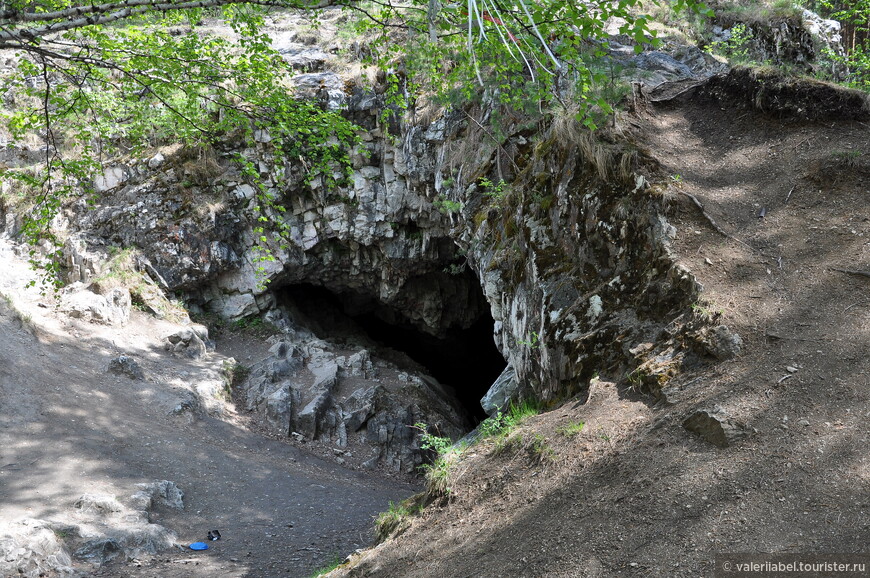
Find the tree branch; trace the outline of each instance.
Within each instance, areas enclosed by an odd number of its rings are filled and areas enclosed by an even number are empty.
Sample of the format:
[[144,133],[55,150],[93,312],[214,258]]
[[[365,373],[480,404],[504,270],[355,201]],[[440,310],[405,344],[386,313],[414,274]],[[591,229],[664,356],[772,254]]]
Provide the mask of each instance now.
[[[304,1],[290,0],[193,0],[178,2],[168,2],[161,0],[125,0],[123,1],[90,6],[77,6],[49,13],[28,13],[8,10],[0,14],[0,48],[6,48],[9,42],[33,40],[53,33],[66,31],[94,25],[102,25],[130,18],[150,12],[168,12],[181,10],[198,9],[237,4],[247,4],[268,7],[278,7],[304,9],[312,9],[323,8],[333,4],[333,0],[319,0],[309,4]],[[22,23],[46,23],[29,27],[16,27]]]

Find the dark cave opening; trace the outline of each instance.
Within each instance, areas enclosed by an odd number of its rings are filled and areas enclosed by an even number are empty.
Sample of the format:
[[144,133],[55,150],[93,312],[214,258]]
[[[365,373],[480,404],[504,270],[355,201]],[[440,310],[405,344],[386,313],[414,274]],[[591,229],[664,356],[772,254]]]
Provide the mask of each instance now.
[[[304,283],[284,286],[276,292],[278,303],[289,307],[297,318],[319,337],[340,340],[357,340],[361,337],[387,350],[398,351],[412,360],[440,382],[453,388],[457,401],[476,425],[486,416],[480,405],[480,400],[507,365],[493,340],[494,323],[487,306],[481,307],[481,312],[476,319],[465,320],[466,327],[450,327],[440,336],[434,336],[417,327],[398,311],[380,302],[374,297],[353,291],[335,292],[321,286]],[[480,291],[479,284],[468,284],[473,290]]]

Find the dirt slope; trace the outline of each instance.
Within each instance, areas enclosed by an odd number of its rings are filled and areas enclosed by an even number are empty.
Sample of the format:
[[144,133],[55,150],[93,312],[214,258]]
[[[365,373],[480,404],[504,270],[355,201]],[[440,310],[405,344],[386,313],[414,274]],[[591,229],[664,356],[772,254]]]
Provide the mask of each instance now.
[[[80,565],[83,575],[169,578],[182,576],[241,577],[307,576],[316,568],[370,542],[373,516],[387,507],[388,502],[411,494],[412,487],[371,475],[355,473],[310,456],[290,446],[249,432],[228,415],[226,420],[172,414],[172,408],[189,397],[188,388],[221,365],[220,351],[203,362],[175,359],[162,350],[161,339],[178,328],[134,311],[131,322],[121,329],[69,320],[54,310],[52,300],[22,287],[31,273],[5,243],[0,248],[0,292],[10,296],[27,321],[22,328],[7,309],[0,321],[0,522],[21,518],[68,519],[75,500],[85,493],[115,495],[122,500],[136,491],[135,484],[157,480],[173,480],[185,493],[185,511],[158,509],[152,520],[177,532],[181,545],[206,539],[207,531],[218,528],[224,537],[204,554],[181,549],[133,562],[114,562],[102,568]],[[147,377],[143,382],[107,372],[109,358],[122,353],[135,357]]]
[[[644,144],[662,163],[660,178],[672,177],[669,219],[676,228],[677,257],[705,285],[703,309],[741,333],[746,347],[740,357],[678,376],[667,390],[667,401],[658,401],[612,383],[624,376],[601,376],[586,405],[569,404],[531,419],[517,431],[520,441],[506,449],[488,441],[473,447],[452,471],[450,504],[426,509],[407,531],[357,558],[354,565],[333,575],[409,577],[584,576],[713,576],[715,554],[741,552],[870,552],[870,274],[845,273],[836,269],[870,272],[870,126],[855,120],[806,121],[776,118],[737,104],[698,96],[655,106],[633,122],[642,127]],[[718,406],[749,434],[731,447],[719,449],[685,430],[681,422],[696,409]],[[705,208],[715,227],[683,192],[694,196]],[[563,429],[579,422],[586,424],[577,436]]]

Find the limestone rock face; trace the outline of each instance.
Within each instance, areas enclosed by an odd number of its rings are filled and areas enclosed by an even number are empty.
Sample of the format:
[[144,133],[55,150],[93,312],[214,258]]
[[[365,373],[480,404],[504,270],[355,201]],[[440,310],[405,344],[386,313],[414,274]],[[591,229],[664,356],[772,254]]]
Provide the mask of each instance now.
[[89,282],[101,273],[100,261],[106,261],[109,248],[138,248],[138,266],[166,290],[174,291],[195,286],[214,278],[218,272],[238,264],[238,257],[231,247],[244,227],[239,213],[225,199],[239,184],[220,180],[226,163],[218,153],[210,152],[207,156],[177,147],[138,160],[130,159],[126,164],[106,167],[99,203],[91,210],[84,199],[66,208],[65,218],[71,231],[64,248],[71,281]]
[[75,233],[68,238],[63,247],[64,256],[68,270],[67,277],[68,281],[72,283],[80,282],[85,283],[99,276],[102,271],[102,265],[106,260],[106,256],[98,251],[91,251],[88,246],[85,235],[81,233]]
[[261,181],[268,191],[280,198],[284,211],[268,215],[283,222],[290,234],[288,245],[270,247],[275,260],[264,261],[252,228],[256,221],[256,188],[239,177],[236,166],[219,155],[208,178],[191,170],[182,153],[162,155],[165,159],[155,166],[149,158],[125,166],[126,179],[107,191],[94,211],[79,205],[80,217],[71,220],[82,230],[68,246],[69,259],[76,280],[88,281],[99,274],[98,253],[108,245],[137,248],[139,268],[168,292],[186,292],[190,301],[231,320],[269,311],[276,305],[270,288],[301,282],[321,285],[336,293],[353,292],[375,298],[427,332],[441,335],[448,327],[465,326],[478,317],[486,304],[469,299],[469,276],[445,274],[444,269],[462,259],[450,234],[457,216],[443,212],[433,202],[439,190],[432,184],[443,176],[436,169],[443,142],[461,128],[460,123],[438,119],[430,128],[408,127],[401,139],[386,138],[377,118],[382,97],[357,89],[345,97],[343,85],[332,72],[297,75],[297,84],[327,89],[329,99],[347,98],[347,114],[367,130],[361,135],[369,155],[354,157],[355,170],[345,186],[328,190],[319,179],[305,183],[304,167],[275,160],[268,135],[259,134],[255,147],[240,152],[261,167]]
[[[630,163],[631,152],[616,145],[590,142],[579,136],[576,142],[565,142],[556,128],[543,138],[545,153],[526,156],[523,176],[512,183],[513,210],[506,214],[489,204],[478,208],[477,228],[466,232],[462,239],[475,249],[471,265],[479,274],[496,323],[496,340],[516,373],[520,396],[529,395],[548,400],[579,392],[593,375],[605,368],[622,367],[625,372],[641,361],[631,352],[639,343],[658,343],[646,353],[652,358],[665,349],[663,337],[668,324],[684,312],[699,289],[690,272],[675,265],[669,251],[670,230],[642,181],[615,168]],[[477,193],[469,189],[466,193],[472,199]]]
[[[293,80],[297,93],[306,98],[317,100],[326,109],[335,111],[340,109],[346,102],[346,96],[344,90],[344,82],[336,73],[329,71],[327,72],[315,72],[296,75]],[[319,68],[323,65],[322,53],[313,52],[309,50],[308,52],[286,53],[285,58],[290,64],[297,68]],[[320,59],[319,66],[316,62]]]
[[696,47],[680,43],[666,38],[658,49],[646,51],[639,54],[634,53],[633,43],[629,37],[616,36],[609,42],[608,51],[621,69],[620,75],[627,80],[640,83],[650,91],[663,83],[705,79],[728,69],[727,65]]
[[[325,108],[344,107],[342,113],[359,125],[363,148],[349,152],[352,170],[345,184],[328,188],[319,176],[309,181],[304,163],[276,157],[270,135],[260,131],[249,148],[217,150],[212,158],[191,159],[189,153],[164,151],[161,163],[150,163],[153,157],[124,164],[123,176],[80,221],[86,238],[79,254],[113,244],[138,247],[141,266],[164,290],[183,293],[188,303],[230,319],[273,312],[279,305],[281,287],[293,284],[311,284],[347,297],[348,307],[369,307],[385,320],[406,323],[437,337],[469,326],[487,312],[495,321],[494,340],[515,374],[516,388],[506,399],[530,394],[545,400],[576,394],[598,370],[628,371],[668,350],[665,366],[680,364],[679,321],[699,290],[690,271],[675,266],[668,247],[672,232],[643,177],[637,177],[638,153],[615,142],[593,141],[569,117],[531,135],[521,122],[505,128],[505,141],[497,143],[459,112],[445,112],[424,123],[411,122],[411,116],[381,115],[386,105],[379,91],[341,82],[334,72],[324,70],[297,75],[300,94],[322,99]],[[348,370],[336,359],[359,353],[334,351],[313,342],[291,342],[265,366],[250,388],[249,407],[263,412],[277,432],[342,439],[349,424],[365,426],[368,437],[385,448],[409,432],[394,425],[420,413],[410,404],[401,409],[377,384],[341,391]],[[670,45],[639,60],[657,81],[702,78],[721,65],[694,51]],[[262,186],[282,208],[263,211],[289,233],[286,242],[270,245],[271,260],[264,260],[255,229],[258,186]],[[230,158],[241,153],[260,172],[257,186],[241,177]],[[304,388],[270,375],[306,375]],[[438,390],[423,380],[406,384],[408,391]],[[641,343],[654,343],[641,360],[632,351]],[[281,45],[295,51],[290,37]],[[94,267],[79,266],[82,276]]]

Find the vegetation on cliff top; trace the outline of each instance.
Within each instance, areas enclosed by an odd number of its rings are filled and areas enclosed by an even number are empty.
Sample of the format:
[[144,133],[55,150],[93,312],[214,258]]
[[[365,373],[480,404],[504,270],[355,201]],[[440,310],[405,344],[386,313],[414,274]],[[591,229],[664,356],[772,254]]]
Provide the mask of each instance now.
[[[16,71],[3,82],[2,129],[14,144],[37,135],[44,158],[42,170],[3,168],[3,179],[20,181],[17,190],[26,196],[32,209],[24,222],[23,237],[33,243],[47,239],[59,248],[50,226],[65,197],[94,193],[92,184],[108,158],[135,155],[160,144],[180,142],[193,147],[208,147],[222,141],[251,145],[258,130],[268,131],[274,151],[304,169],[306,179],[332,186],[341,182],[349,166],[347,149],[356,142],[355,126],[338,112],[315,101],[289,98],[294,71],[274,47],[266,29],[276,14],[292,10],[308,14],[315,26],[327,8],[352,12],[352,33],[365,35],[364,59],[381,71],[385,110],[403,111],[423,92],[447,104],[485,99],[496,115],[515,111],[536,116],[555,107],[568,112],[592,128],[613,111],[617,98],[601,88],[614,84],[600,60],[606,53],[605,36],[616,31],[633,41],[636,51],[658,44],[649,12],[658,8],[705,17],[711,12],[700,0],[596,2],[577,4],[546,0],[475,0],[460,4],[443,4],[434,0],[413,0],[402,3],[281,0],[196,0],[192,1],[124,0],[95,4],[50,0],[35,4],[14,0],[0,9],[0,49],[16,51]],[[866,75],[867,10],[861,2],[844,5],[822,2],[820,8],[847,23],[851,36],[847,58],[853,84],[861,85]],[[282,204],[275,193],[262,186],[258,192],[260,242],[268,259],[270,238],[284,244],[290,233],[281,227]],[[255,164],[238,157],[241,172],[256,183],[259,177]],[[738,33],[726,48],[741,55],[747,50]],[[48,263],[59,262],[59,250]]]
[[[347,163],[346,146],[354,142],[354,126],[338,113],[310,101],[288,98],[292,69],[272,46],[264,28],[275,12],[289,9],[308,13],[315,22],[329,5],[362,14],[362,27],[375,37],[368,48],[370,61],[385,70],[386,104],[401,109],[420,87],[450,98],[471,99],[484,92],[509,109],[542,109],[567,94],[609,112],[612,103],[591,93],[595,75],[587,64],[590,54],[602,53],[607,22],[622,21],[619,31],[633,38],[637,49],[656,42],[648,17],[641,13],[638,0],[574,4],[548,0],[503,2],[476,0],[461,5],[422,0],[401,3],[279,0],[196,0],[192,1],[120,0],[99,4],[52,0],[35,3],[13,0],[0,8],[0,50],[15,50],[17,71],[4,81],[3,127],[13,143],[38,134],[45,157],[42,171],[3,170],[3,178],[19,180],[34,203],[22,235],[31,242],[53,238],[49,227],[65,197],[88,192],[106,160],[119,155],[134,155],[150,146],[171,141],[200,146],[227,139],[251,144],[256,130],[268,129],[276,152],[306,167],[309,179],[323,177],[327,185],[339,181]],[[677,0],[671,3],[680,10],[708,11],[700,0]],[[260,205],[280,211],[280,204],[264,190],[259,195]],[[256,169],[243,163],[243,170],[253,175]],[[262,220],[273,220],[264,209]]]

